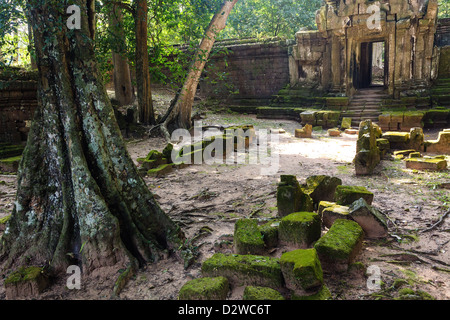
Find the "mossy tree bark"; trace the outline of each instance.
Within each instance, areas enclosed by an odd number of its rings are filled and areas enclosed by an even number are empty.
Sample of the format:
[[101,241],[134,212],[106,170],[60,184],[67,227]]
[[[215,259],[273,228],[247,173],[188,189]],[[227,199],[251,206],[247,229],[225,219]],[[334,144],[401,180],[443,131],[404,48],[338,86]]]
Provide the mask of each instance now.
[[192,125],[191,120],[192,109],[196,92],[200,78],[206,64],[215,41],[218,34],[225,28],[228,17],[238,0],[224,0],[220,9],[213,17],[200,44],[194,57],[187,76],[182,88],[168,112],[168,113],[163,119],[162,130],[168,140],[171,132],[179,128],[190,129]]
[[76,0],[72,2],[81,8],[82,18],[81,30],[69,30],[65,25],[67,16],[65,11],[69,3],[65,1],[43,0],[28,0],[28,14],[33,30],[39,74],[39,107],[36,113],[19,169],[17,198],[11,218],[0,243],[0,260],[7,269],[20,265],[48,265],[54,272],[65,271],[69,264],[79,264],[86,273],[108,265],[131,269],[158,259],[162,251],[176,249],[182,244],[184,236],[180,229],[162,210],[139,175],[126,149],[110,103],[96,67],[93,42],[93,0]]

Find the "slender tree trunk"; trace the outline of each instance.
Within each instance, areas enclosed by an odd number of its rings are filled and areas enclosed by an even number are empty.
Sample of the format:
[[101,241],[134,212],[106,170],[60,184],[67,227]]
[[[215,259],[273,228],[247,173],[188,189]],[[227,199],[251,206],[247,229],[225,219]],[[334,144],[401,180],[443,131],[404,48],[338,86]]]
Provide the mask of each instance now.
[[[112,56],[114,68],[113,76],[114,80],[115,97],[120,106],[130,105],[135,99],[134,89],[133,89],[129,64],[123,53],[113,51]],[[121,9],[116,6],[112,7],[110,21],[110,30],[118,41],[122,41],[125,37],[123,30],[123,17]]]
[[228,17],[238,0],[225,0],[221,8],[214,16],[207,29],[204,37],[195,55],[187,76],[180,93],[176,98],[176,100],[172,108],[170,108],[169,113],[164,119],[163,130],[167,138],[169,138],[169,133],[178,128],[182,128],[189,129],[192,125],[191,121],[192,107],[200,78],[218,34],[225,28]]
[[150,75],[149,70],[148,49],[147,51],[148,43],[147,38],[148,26],[147,22],[148,14],[147,0],[135,0],[135,23],[136,45],[136,60],[135,64],[136,68],[137,93],[139,109],[139,121],[144,124],[148,124],[152,125],[156,123],[152,100]]
[[39,107],[36,113],[18,172],[18,190],[14,209],[6,230],[0,242],[0,262],[7,268],[25,265],[47,265],[55,272],[64,271],[69,264],[79,264],[87,274],[96,269],[108,266],[132,270],[144,264],[158,259],[160,251],[180,248],[184,237],[178,226],[163,212],[139,174],[125,147],[112,108],[96,67],[92,34],[92,20],[94,15],[89,0],[74,0],[83,13],[81,30],[68,30],[65,24],[65,3],[61,1],[44,0],[28,0],[28,15],[33,29],[39,74],[39,87],[38,91]]

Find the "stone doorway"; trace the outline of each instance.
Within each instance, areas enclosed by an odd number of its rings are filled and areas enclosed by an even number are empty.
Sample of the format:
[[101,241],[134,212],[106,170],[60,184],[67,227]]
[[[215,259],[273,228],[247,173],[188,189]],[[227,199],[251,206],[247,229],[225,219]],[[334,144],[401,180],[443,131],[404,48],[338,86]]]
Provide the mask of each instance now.
[[363,42],[360,46],[360,56],[359,73],[355,79],[354,87],[357,89],[361,89],[373,87],[385,87],[387,82],[386,75],[388,75],[385,50],[386,46],[384,41],[374,41],[372,42]]

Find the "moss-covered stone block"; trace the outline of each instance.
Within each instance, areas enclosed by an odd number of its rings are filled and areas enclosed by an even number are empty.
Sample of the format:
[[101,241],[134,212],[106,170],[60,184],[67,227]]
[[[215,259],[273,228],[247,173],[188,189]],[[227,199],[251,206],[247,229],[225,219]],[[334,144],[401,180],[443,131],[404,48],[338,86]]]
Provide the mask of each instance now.
[[32,266],[28,267],[23,267],[16,271],[12,273],[6,278],[4,283],[6,295],[6,298],[9,300],[35,298],[41,293],[49,286],[49,282],[48,278],[44,272],[43,268]]
[[235,223],[234,238],[234,247],[235,253],[240,254],[263,254],[265,250],[265,243],[263,239],[263,236],[259,230],[257,221],[253,219],[240,219]]
[[292,293],[291,298],[291,300],[332,300],[332,295],[329,289],[326,285],[323,285],[318,292],[310,295],[298,295],[294,293]]
[[337,204],[346,206],[351,204],[360,198],[363,198],[371,206],[374,196],[375,195],[364,187],[360,186],[349,186],[341,185],[336,187],[335,200]]
[[319,239],[321,235],[321,221],[319,215],[313,212],[296,212],[298,213],[293,213],[281,219],[279,227],[279,239],[282,244],[292,245],[299,248],[306,248]]
[[445,159],[433,158],[410,158],[405,160],[406,164],[406,168],[415,170],[426,171],[441,171],[446,170],[448,165],[446,160]]
[[227,278],[232,285],[239,286],[248,285],[268,287],[276,289],[283,287],[283,278],[279,262],[279,259],[264,256],[252,255],[224,254],[217,253],[210,258],[204,261],[202,265],[202,273],[204,276],[215,277],[222,276]]
[[248,286],[244,289],[243,300],[285,300],[285,299],[282,294],[278,291],[271,288],[254,286]]
[[362,197],[349,206],[349,214],[350,218],[356,222],[361,226],[364,231],[366,237],[372,239],[385,238],[388,234],[388,228],[386,220],[382,213],[375,208],[367,204],[367,203]]
[[12,157],[0,160],[0,171],[5,172],[11,172],[9,173],[17,172],[22,156],[14,156],[16,157]]
[[306,211],[313,211],[314,204],[312,198],[307,194],[303,191],[296,177],[292,175],[282,175],[281,180],[277,188],[277,199],[278,215],[282,217],[295,212]]
[[229,283],[227,278],[223,277],[205,277],[188,281],[179,291],[178,300],[226,300],[229,290]]
[[343,206],[335,204],[332,205],[327,207],[322,210],[322,223],[324,227],[330,228],[333,224],[335,220],[340,219],[350,219],[349,212],[349,207],[347,206]]
[[351,127],[352,119],[353,118],[347,117],[343,117],[340,129],[343,130],[350,129],[352,126]]
[[389,131],[384,133],[383,133],[381,138],[386,139],[389,141],[391,149],[396,149],[394,150],[403,149],[409,149],[410,133],[408,132],[395,132]]
[[303,191],[310,196],[313,200],[316,205],[321,201],[333,201],[335,192],[338,185],[342,185],[342,180],[338,178],[325,175],[314,175],[316,176],[311,176],[306,179],[306,183],[303,187]]
[[278,245],[279,233],[279,227],[280,221],[276,220],[278,221],[272,221],[264,224],[260,226],[258,226],[258,228],[263,238],[263,240],[267,249],[273,248],[277,246]]
[[332,272],[342,272],[347,270],[349,265],[354,262],[355,259],[361,250],[364,237],[364,231],[358,223],[352,220],[338,219],[333,224],[327,233],[318,240],[314,246],[317,252],[323,269]]
[[153,177],[158,177],[156,178],[162,177],[172,172],[173,168],[173,164],[163,164],[154,169],[149,170],[147,171],[147,175]]
[[284,253],[280,259],[281,270],[285,281],[285,286],[296,294],[299,295],[310,295],[315,293],[320,289],[323,284],[323,273],[320,261],[316,250],[312,248],[313,249],[300,249]]

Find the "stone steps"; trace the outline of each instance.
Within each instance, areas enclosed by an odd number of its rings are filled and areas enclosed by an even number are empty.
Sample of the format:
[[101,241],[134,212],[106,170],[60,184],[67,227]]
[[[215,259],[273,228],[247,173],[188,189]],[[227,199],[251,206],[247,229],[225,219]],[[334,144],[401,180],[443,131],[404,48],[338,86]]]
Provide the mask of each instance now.
[[369,88],[360,90],[355,94],[351,100],[345,115],[352,118],[352,126],[358,126],[362,120],[371,120],[374,122],[378,122],[378,117],[381,113],[381,107],[384,99],[390,98],[386,94],[383,89],[379,88]]

